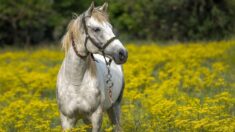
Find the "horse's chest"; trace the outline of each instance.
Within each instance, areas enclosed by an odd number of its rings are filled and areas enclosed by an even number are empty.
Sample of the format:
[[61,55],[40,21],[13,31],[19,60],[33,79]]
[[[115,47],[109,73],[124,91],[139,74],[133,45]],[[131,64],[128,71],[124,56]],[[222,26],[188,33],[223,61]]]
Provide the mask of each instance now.
[[82,90],[77,91],[76,94],[72,97],[72,101],[73,101],[77,102],[75,104],[76,106],[74,107],[80,110],[78,111],[85,112],[89,112],[93,111],[99,106],[101,102],[100,98],[101,94],[100,96],[100,90],[96,87],[83,86],[81,89]]
[[63,92],[63,98],[61,98],[60,102],[64,102],[61,105],[61,109],[65,115],[72,115],[76,113],[89,113],[95,111],[97,108],[101,103],[101,93],[99,89],[97,87],[99,86],[95,85],[89,85],[85,84],[87,85],[77,86],[69,86],[69,88],[65,91],[67,92]]

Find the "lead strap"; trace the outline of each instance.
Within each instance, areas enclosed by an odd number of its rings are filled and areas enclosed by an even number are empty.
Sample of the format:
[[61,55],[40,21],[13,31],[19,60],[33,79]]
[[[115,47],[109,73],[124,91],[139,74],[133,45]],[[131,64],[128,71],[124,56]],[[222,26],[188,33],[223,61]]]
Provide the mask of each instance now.
[[[87,43],[89,39],[91,42],[92,43],[100,50],[101,50],[102,54],[104,58],[107,70],[107,73],[106,78],[107,76],[106,84],[108,91],[109,98],[111,105],[113,105],[113,101],[114,102],[112,98],[112,88],[114,84],[113,83],[111,79],[112,77],[110,70],[110,66],[112,61],[112,59],[108,59],[110,60],[108,62],[105,56],[104,49],[112,42],[116,39],[118,38],[115,36],[110,39],[102,46],[99,45],[101,44],[96,43],[94,39],[93,38],[89,36],[87,26],[86,27],[85,15],[83,15],[82,20],[82,24],[83,22],[84,29],[86,36],[85,40],[84,45],[87,51],[89,52],[87,48]],[[93,60],[94,61],[99,62],[97,61],[96,61],[93,54],[91,53],[90,53]],[[75,51],[76,53],[76,50]]]

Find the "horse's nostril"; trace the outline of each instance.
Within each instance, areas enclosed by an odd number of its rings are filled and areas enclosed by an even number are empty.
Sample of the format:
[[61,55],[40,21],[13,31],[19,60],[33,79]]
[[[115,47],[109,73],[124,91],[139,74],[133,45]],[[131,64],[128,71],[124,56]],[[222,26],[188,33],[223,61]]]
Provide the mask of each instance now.
[[123,50],[120,50],[119,55],[122,56],[124,55]]
[[124,60],[126,55],[125,56],[125,52],[122,48],[119,52],[119,58],[121,61]]

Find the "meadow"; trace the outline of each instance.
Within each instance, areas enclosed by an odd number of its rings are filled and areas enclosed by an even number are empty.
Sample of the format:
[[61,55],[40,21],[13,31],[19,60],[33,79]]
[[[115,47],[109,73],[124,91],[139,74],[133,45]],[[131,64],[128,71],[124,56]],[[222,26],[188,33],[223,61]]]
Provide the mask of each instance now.
[[[229,41],[209,42],[176,44],[169,45],[143,44],[139,45],[131,44],[126,45],[129,52],[128,62],[124,66],[125,79],[126,83],[122,105],[122,112],[121,123],[123,132],[147,132],[170,131],[216,131],[231,132],[235,131],[235,41]],[[64,56],[64,52],[57,48],[11,49],[0,49],[0,132],[29,132],[53,131],[58,132],[61,130],[58,108],[56,101],[55,87],[57,74]],[[111,131],[112,127],[106,115],[103,120],[102,131]],[[84,131],[86,127],[82,122],[78,122],[77,128],[73,130]]]

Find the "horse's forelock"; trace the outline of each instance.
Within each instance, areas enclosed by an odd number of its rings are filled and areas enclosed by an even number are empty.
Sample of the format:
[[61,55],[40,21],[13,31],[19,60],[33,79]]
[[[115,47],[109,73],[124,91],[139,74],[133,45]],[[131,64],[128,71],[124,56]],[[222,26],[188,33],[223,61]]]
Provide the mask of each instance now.
[[102,22],[109,21],[107,12],[102,11],[96,8],[95,8],[92,13],[92,17],[93,17],[100,22]]

